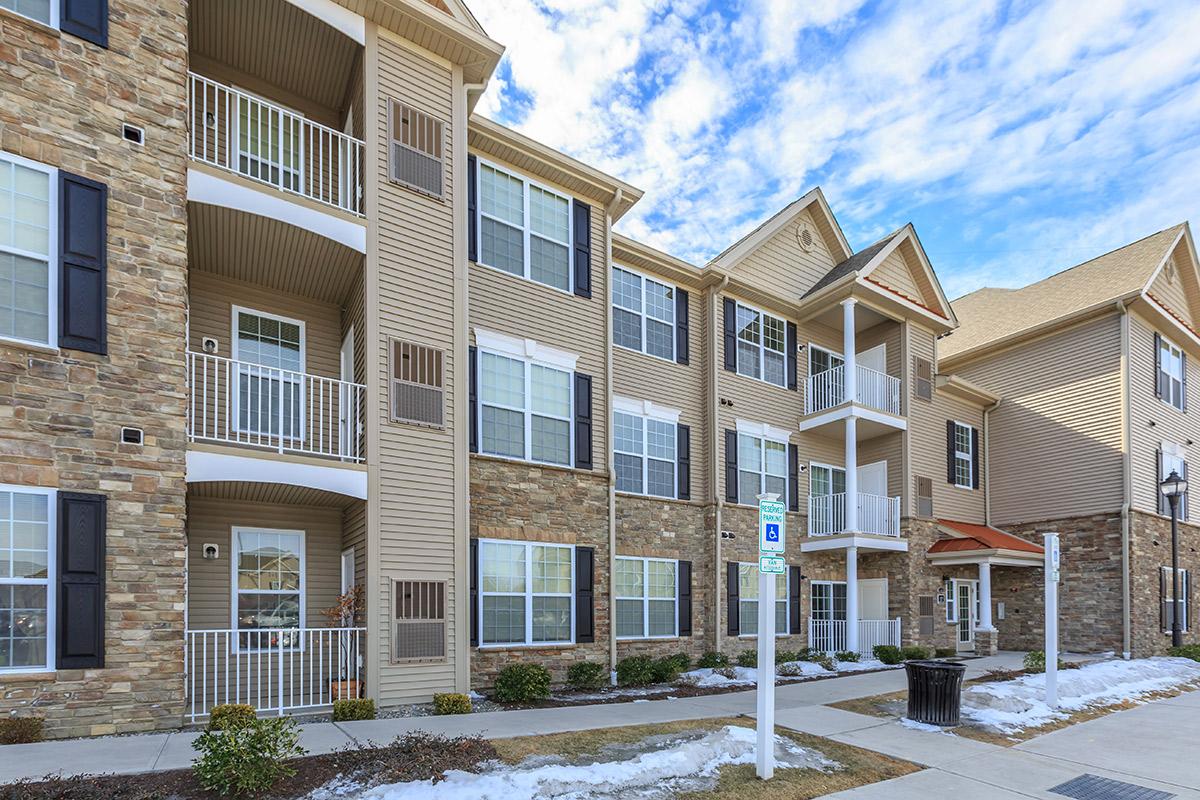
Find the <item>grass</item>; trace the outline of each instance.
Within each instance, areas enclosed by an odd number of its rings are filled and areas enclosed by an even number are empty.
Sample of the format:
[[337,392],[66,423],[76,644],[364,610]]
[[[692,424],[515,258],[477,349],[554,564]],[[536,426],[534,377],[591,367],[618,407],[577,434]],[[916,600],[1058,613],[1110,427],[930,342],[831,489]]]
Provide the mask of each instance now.
[[[917,765],[830,740],[777,728],[777,733],[804,747],[817,751],[840,764],[841,768],[827,772],[811,769],[779,769],[770,783],[757,780],[754,765],[727,765],[721,769],[713,790],[678,794],[682,800],[740,800],[747,798],[766,800],[803,800],[909,774],[920,769]],[[504,761],[515,764],[531,756],[559,755],[571,759],[595,754],[608,745],[633,744],[652,736],[714,730],[727,725],[753,727],[755,722],[747,717],[689,721],[492,740],[492,744]]]

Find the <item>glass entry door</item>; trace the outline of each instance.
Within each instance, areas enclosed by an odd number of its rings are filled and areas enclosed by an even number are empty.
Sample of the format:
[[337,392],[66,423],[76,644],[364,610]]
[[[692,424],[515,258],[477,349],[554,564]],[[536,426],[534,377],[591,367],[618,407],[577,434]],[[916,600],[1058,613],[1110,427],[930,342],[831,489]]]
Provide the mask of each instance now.
[[976,594],[975,583],[971,581],[955,581],[958,614],[957,629],[957,650],[974,650],[974,632],[977,622]]
[[825,652],[837,652],[846,650],[846,618],[847,588],[845,582],[814,581],[811,585],[811,619],[809,648]]

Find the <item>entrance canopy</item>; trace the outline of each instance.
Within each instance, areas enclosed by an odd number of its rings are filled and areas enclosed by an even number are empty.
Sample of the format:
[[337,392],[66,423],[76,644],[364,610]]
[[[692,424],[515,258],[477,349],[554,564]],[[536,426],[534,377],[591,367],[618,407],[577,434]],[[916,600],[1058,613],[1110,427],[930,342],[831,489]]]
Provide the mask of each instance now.
[[1042,546],[990,526],[943,519],[938,519],[938,531],[945,537],[936,541],[930,546],[927,555],[932,563],[949,565],[960,564],[989,564],[1003,566],[1015,566],[1038,567],[1043,565],[1044,553]]

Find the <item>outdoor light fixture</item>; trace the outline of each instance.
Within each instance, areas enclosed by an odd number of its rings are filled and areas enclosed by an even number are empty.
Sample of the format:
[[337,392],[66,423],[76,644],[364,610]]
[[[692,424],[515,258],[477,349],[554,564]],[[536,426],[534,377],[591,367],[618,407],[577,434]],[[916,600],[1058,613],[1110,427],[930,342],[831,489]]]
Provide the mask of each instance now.
[[1188,486],[1187,480],[1173,470],[1159,485],[1160,491],[1168,499],[1171,515],[1172,567],[1172,606],[1171,625],[1172,647],[1182,647],[1181,612],[1178,555],[1178,508],[1180,498],[1186,493]]
[[1159,484],[1160,492],[1169,499],[1173,497],[1177,498],[1186,492],[1188,487],[1188,483],[1184,478],[1180,477],[1176,471],[1172,470],[1172,472]]

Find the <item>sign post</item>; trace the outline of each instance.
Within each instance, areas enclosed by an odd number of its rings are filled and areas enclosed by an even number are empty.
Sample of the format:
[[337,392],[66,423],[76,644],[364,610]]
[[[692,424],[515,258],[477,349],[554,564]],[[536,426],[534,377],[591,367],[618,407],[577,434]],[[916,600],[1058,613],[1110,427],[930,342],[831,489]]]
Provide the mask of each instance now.
[[1055,532],[1044,533],[1045,609],[1045,647],[1046,704],[1052,708],[1057,708],[1058,621],[1058,583],[1060,579],[1060,553],[1059,534]]
[[786,505],[778,500],[777,493],[759,494],[759,568],[757,662],[757,745],[756,772],[759,779],[770,780],[774,774],[775,648],[776,619],[775,610],[776,575],[784,572]]

